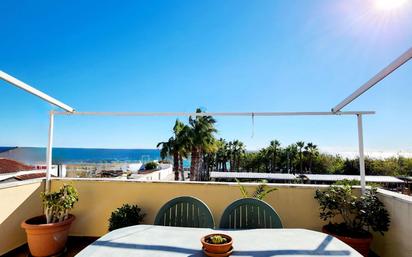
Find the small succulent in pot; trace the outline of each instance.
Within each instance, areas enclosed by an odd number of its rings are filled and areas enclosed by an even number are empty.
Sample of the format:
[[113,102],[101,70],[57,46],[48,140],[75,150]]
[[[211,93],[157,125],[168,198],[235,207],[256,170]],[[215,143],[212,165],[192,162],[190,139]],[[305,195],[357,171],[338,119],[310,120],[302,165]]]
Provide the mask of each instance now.
[[213,236],[212,236],[206,239],[206,240],[208,243],[217,244],[223,244],[228,242],[227,238],[226,238],[221,235],[215,235]]
[[232,239],[229,235],[223,234],[212,234],[204,236],[201,240],[201,241],[203,245],[204,251],[211,253],[225,253],[229,252],[232,248]]

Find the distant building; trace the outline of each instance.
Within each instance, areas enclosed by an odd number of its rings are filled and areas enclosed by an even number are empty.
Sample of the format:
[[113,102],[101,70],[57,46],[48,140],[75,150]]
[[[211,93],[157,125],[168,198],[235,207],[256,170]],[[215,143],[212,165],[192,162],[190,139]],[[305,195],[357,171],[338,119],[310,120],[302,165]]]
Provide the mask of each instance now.
[[[23,163],[13,160],[5,158],[0,158],[0,183],[12,182],[21,181],[38,178],[42,178],[46,177],[46,173],[47,169],[45,166],[35,166],[27,165]],[[52,167],[51,176],[63,176],[65,173],[65,167],[63,166],[59,167],[55,165]]]
[[[355,180],[360,181],[360,176],[358,175],[325,174],[299,174],[277,173],[264,173],[242,172],[211,172],[209,177],[213,180],[218,181],[234,181],[235,179],[248,180],[266,180],[272,183],[293,183],[316,184],[332,184],[338,181],[347,180]],[[383,185],[385,188],[390,189],[397,190],[397,188],[405,185],[405,181],[395,177],[389,176],[365,176],[366,183],[375,183]]]

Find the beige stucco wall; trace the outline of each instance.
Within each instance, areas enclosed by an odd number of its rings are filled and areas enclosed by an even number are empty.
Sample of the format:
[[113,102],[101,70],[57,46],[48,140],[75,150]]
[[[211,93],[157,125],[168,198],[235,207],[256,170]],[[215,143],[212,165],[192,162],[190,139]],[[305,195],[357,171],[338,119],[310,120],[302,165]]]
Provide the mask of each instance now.
[[42,207],[40,198],[40,194],[44,189],[44,184],[40,180],[24,183],[21,182],[17,183],[11,183],[7,185],[2,185],[0,188],[0,255],[1,255],[25,243],[26,241],[26,236],[24,230],[20,227],[20,223],[25,219],[42,214]]
[[412,244],[411,240],[412,232],[412,197],[384,190],[379,190],[379,197],[389,212],[391,220],[389,231],[382,236],[379,234],[375,234],[373,242],[372,249],[382,257],[396,256],[397,257],[408,257],[412,256]]
[[[64,183],[71,183],[79,190],[80,200],[72,212],[77,218],[71,230],[71,235],[86,236],[100,236],[107,233],[108,219],[111,212],[124,203],[137,204],[147,213],[145,223],[152,224],[155,216],[160,207],[169,200],[177,196],[188,195],[197,197],[204,201],[211,209],[217,225],[220,221],[220,217],[225,207],[242,196],[236,183],[162,182],[144,182],[85,179],[53,179],[51,185],[52,190],[56,190]],[[24,243],[26,239],[24,231],[20,227],[21,221],[25,219],[42,213],[41,204],[39,194],[44,188],[44,183],[38,181],[19,185],[0,187],[0,255],[13,249]],[[281,217],[284,227],[289,228],[303,228],[319,230],[324,223],[319,218],[318,204],[313,198],[315,190],[321,186],[317,185],[281,185],[270,185],[279,189],[268,196],[265,200],[276,209]],[[392,256],[403,257],[412,256],[412,249],[410,239],[412,232],[412,197],[404,196],[384,190],[380,190],[380,196],[391,216],[391,228],[384,236],[376,235],[371,248],[382,257],[388,257]],[[255,184],[248,184],[247,188],[252,191]]]
[[[72,180],[71,182],[78,190],[80,199],[72,213],[77,216],[71,232],[72,235],[95,236],[100,236],[107,233],[108,219],[112,211],[119,207],[124,203],[137,204],[147,213],[145,223],[152,225],[156,214],[162,205],[171,199],[178,196],[189,195],[197,197],[205,202],[210,208],[214,216],[215,222],[218,226],[220,217],[225,207],[235,200],[239,199],[241,195],[238,186],[234,184],[203,183],[149,182],[114,181]],[[301,185],[294,186],[286,185],[276,185],[279,189],[268,196],[265,200],[275,208],[281,217],[284,226],[290,228],[305,228],[319,230],[323,223],[318,216],[317,202],[313,198],[316,187]],[[52,180],[52,189],[55,190],[67,181],[63,180]],[[254,186],[249,186],[251,191]]]

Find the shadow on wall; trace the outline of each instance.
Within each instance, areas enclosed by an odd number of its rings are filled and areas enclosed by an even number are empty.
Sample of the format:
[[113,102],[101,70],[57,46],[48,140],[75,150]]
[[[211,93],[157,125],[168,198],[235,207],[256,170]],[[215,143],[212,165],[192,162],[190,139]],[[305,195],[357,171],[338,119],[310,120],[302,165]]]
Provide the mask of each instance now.
[[35,216],[41,215],[43,211],[40,197],[40,193],[44,190],[44,182],[35,182],[32,183],[5,188],[0,188],[0,197],[1,201],[0,206],[0,232],[0,256],[26,243],[26,235],[24,230],[20,226],[21,222],[26,219]]

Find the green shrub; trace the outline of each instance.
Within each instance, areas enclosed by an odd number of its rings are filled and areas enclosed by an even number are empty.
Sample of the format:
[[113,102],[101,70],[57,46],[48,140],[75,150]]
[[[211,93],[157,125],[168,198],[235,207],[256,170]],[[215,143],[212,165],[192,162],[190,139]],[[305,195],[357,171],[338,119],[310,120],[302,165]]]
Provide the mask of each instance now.
[[[320,203],[320,218],[324,220],[329,220],[328,229],[337,234],[343,236],[362,237],[367,235],[367,231],[371,230],[382,234],[388,230],[390,222],[388,211],[386,210],[384,204],[377,198],[377,189],[375,188],[368,189],[364,195],[359,196],[353,192],[351,183],[349,181],[348,183],[340,186],[334,185],[323,191],[319,190],[316,191],[315,198]],[[337,216],[341,217],[343,221],[342,223],[332,223],[332,219]]]
[[150,170],[157,169],[158,167],[158,163],[157,163],[153,161],[149,162],[148,161],[145,165],[145,170]]
[[111,213],[111,217],[109,219],[109,231],[125,227],[130,226],[141,224],[143,221],[146,214],[142,212],[142,211],[137,205],[133,205],[125,204],[123,206],[117,209]]

